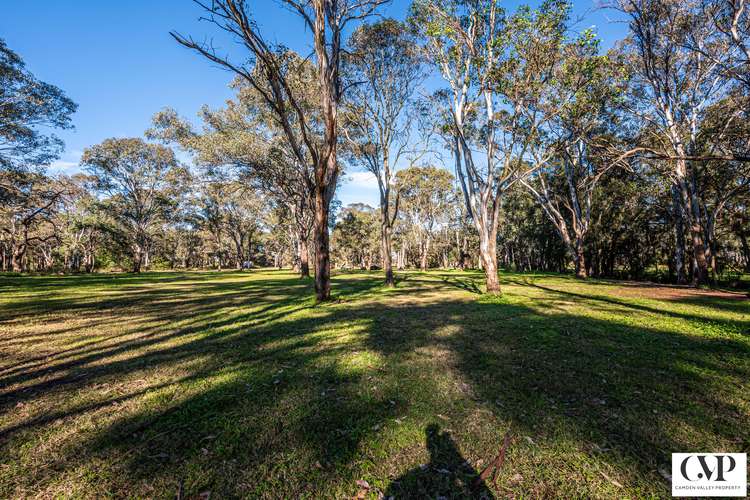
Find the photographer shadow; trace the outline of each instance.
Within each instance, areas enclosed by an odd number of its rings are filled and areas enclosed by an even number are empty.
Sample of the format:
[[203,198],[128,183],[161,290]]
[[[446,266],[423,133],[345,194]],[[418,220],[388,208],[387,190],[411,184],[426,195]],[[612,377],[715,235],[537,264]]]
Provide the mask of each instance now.
[[441,431],[438,425],[430,424],[425,430],[426,445],[430,455],[430,462],[422,465],[409,471],[391,483],[385,493],[385,498],[401,499],[406,498],[463,498],[494,499],[495,497],[483,481],[478,481],[479,473],[463,458],[449,433]]

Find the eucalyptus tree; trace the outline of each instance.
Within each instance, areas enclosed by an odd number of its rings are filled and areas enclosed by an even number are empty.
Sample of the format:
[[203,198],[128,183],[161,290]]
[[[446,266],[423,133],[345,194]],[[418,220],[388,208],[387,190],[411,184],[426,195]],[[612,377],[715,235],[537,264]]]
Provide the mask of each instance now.
[[396,186],[401,194],[402,204],[402,219],[405,225],[412,230],[419,250],[419,266],[422,271],[426,270],[431,249],[431,245],[436,233],[448,222],[453,200],[453,177],[445,168],[429,167],[411,167],[398,171],[396,175]]
[[599,54],[599,40],[592,31],[586,30],[579,36],[560,46],[556,64],[552,74],[549,96],[543,103],[552,118],[545,129],[549,148],[554,151],[554,157],[527,179],[520,180],[544,210],[573,260],[576,277],[587,278],[584,248],[592,217],[592,198],[602,176],[615,166],[628,164],[615,153],[620,145],[617,140],[620,123],[619,104],[626,87],[626,73],[616,54]]
[[354,267],[370,270],[374,264],[378,251],[378,225],[378,217],[374,208],[366,204],[356,203],[345,207],[339,214],[332,233],[332,242],[333,254],[341,267],[346,269]]
[[[637,149],[663,161],[663,172],[670,181],[674,201],[675,265],[678,282],[686,282],[684,270],[686,260],[683,252],[684,230],[689,234],[694,285],[704,283],[708,277],[708,263],[704,229],[706,215],[701,207],[702,186],[699,180],[708,160],[716,156],[699,151],[700,136],[708,134],[717,138],[735,122],[743,118],[742,108],[731,110],[723,119],[724,127],[707,129],[703,128],[706,111],[716,102],[723,99],[732,83],[723,73],[721,61],[704,54],[729,54],[730,50],[726,41],[715,37],[710,18],[705,16],[698,3],[686,2],[666,2],[658,0],[619,0],[616,7],[628,16],[630,32],[624,46],[629,57],[633,91],[632,114],[645,124],[643,140]],[[692,50],[694,46],[702,47],[701,51]]]
[[392,265],[392,234],[399,207],[399,194],[393,193],[395,169],[398,163],[411,152],[412,131],[416,117],[415,95],[424,75],[418,51],[415,42],[403,24],[393,19],[385,19],[373,24],[364,24],[355,31],[350,40],[350,50],[345,66],[347,78],[351,81],[343,114],[344,130],[355,162],[374,175],[378,183],[380,202],[381,250],[386,286],[395,285]]
[[153,238],[160,222],[167,218],[174,208],[179,191],[183,190],[189,175],[185,168],[180,165],[171,149],[161,145],[147,143],[141,138],[112,138],[86,149],[82,155],[81,164],[93,178],[93,188],[102,195],[101,207],[114,222],[129,250],[133,272],[140,272],[142,265],[148,265]]
[[258,243],[258,236],[261,231],[268,206],[260,193],[235,182],[229,184],[224,188],[225,194],[223,201],[225,216],[225,229],[234,246],[235,267],[240,270],[246,261],[252,261],[254,245]]
[[341,167],[338,155],[339,135],[339,110],[344,90],[340,71],[346,31],[351,25],[371,15],[385,0],[281,0],[281,4],[299,16],[311,34],[318,80],[320,130],[311,124],[298,96],[288,81],[288,73],[280,66],[277,56],[286,49],[270,43],[262,35],[249,6],[244,0],[213,0],[210,4],[196,1],[206,12],[206,19],[241,42],[249,53],[237,60],[218,54],[210,43],[198,42],[191,38],[171,33],[178,42],[235,73],[260,94],[285,134],[291,151],[300,163],[310,162],[313,169],[315,264],[315,284],[317,301],[330,299],[329,211],[335,192]]
[[[71,116],[78,106],[56,86],[38,80],[27,70],[21,57],[8,48],[4,40],[0,39],[0,170],[28,170],[32,167],[46,165],[58,157],[63,145],[62,140],[47,132],[51,128],[66,129],[71,128]],[[5,178],[2,185],[6,190],[11,188],[5,182],[13,179]]]
[[[262,191],[277,203],[286,206],[292,219],[296,252],[295,266],[304,278],[309,276],[309,239],[314,219],[314,171],[310,156],[302,150],[305,161],[300,161],[291,144],[260,92],[239,78],[232,85],[237,93],[236,97],[227,101],[226,107],[218,109],[203,107],[200,113],[202,128],[197,130],[189,121],[179,117],[174,110],[166,109],[154,115],[154,129],[149,131],[149,136],[176,144],[190,154],[197,165],[202,168],[207,180],[231,181],[245,184],[245,189]],[[320,127],[316,110],[317,86],[313,66],[292,52],[285,52],[275,58],[286,76],[287,84],[294,88],[299,104],[303,105],[310,126]],[[288,121],[294,122],[293,114]]]
[[450,89],[442,94],[447,102],[444,110],[448,117],[445,129],[465,203],[480,237],[480,256],[485,273],[487,293],[499,293],[496,240],[503,193],[513,184],[550,160],[551,152],[543,142],[543,127],[552,118],[540,104],[547,94],[560,46],[563,42],[569,5],[561,1],[546,1],[536,10],[521,6],[515,14],[507,15],[496,0],[469,2],[454,0],[436,3],[425,0],[417,0],[412,7],[411,23],[425,40],[424,47],[429,59],[439,70]]
[[107,228],[107,224],[104,215],[98,209],[96,195],[89,190],[90,179],[85,174],[76,174],[67,180],[68,191],[65,196],[64,203],[57,217],[58,223],[60,251],[62,255],[62,264],[64,269],[69,272],[79,272],[83,270],[88,273],[93,272],[97,264],[97,253],[104,241]]
[[28,251],[32,245],[42,245],[58,237],[54,219],[64,200],[68,188],[64,184],[39,172],[0,171],[0,185],[5,186],[13,186],[13,189],[0,189],[4,193],[2,203],[0,203],[0,239],[3,243],[5,257],[4,262],[5,269],[19,272],[28,270]]

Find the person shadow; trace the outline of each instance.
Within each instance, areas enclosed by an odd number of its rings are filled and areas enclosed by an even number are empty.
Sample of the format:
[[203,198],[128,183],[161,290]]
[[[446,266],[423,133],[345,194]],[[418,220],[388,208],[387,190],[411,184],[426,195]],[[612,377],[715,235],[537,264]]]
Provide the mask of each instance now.
[[495,497],[485,483],[479,480],[479,474],[461,455],[449,433],[441,431],[438,425],[431,424],[425,428],[426,445],[430,455],[430,462],[411,470],[391,482],[384,494],[385,499],[390,498],[396,500],[418,498],[445,499],[461,498],[494,499]]

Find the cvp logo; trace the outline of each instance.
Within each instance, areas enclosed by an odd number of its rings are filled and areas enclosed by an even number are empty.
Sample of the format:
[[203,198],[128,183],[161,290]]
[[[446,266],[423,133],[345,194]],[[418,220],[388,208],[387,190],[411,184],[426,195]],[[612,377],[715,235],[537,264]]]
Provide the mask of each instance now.
[[673,453],[672,458],[672,496],[721,496],[725,497],[746,496],[747,492],[747,455],[743,453]]
[[[681,462],[680,470],[682,477],[690,481],[699,480],[705,478],[709,480],[713,478],[714,473],[716,474],[715,481],[726,481],[724,476],[725,468],[725,459],[728,463],[727,473],[735,469],[737,464],[735,458],[730,455],[716,455],[712,457],[705,455],[689,455]],[[700,465],[702,472],[697,473],[696,479],[690,479],[688,472],[688,462],[695,457]],[[716,462],[715,468],[711,469],[708,463],[709,458],[715,458]]]

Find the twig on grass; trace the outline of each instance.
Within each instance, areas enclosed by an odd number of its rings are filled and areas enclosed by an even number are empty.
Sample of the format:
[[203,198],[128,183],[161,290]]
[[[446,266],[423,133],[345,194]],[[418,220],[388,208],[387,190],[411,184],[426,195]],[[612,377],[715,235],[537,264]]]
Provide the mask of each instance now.
[[503,443],[498,454],[487,466],[475,480],[473,484],[473,489],[478,489],[485,480],[492,474],[492,482],[496,489],[498,488],[497,483],[497,473],[501,468],[504,462],[507,449],[511,441],[511,432],[509,429],[504,437]]

